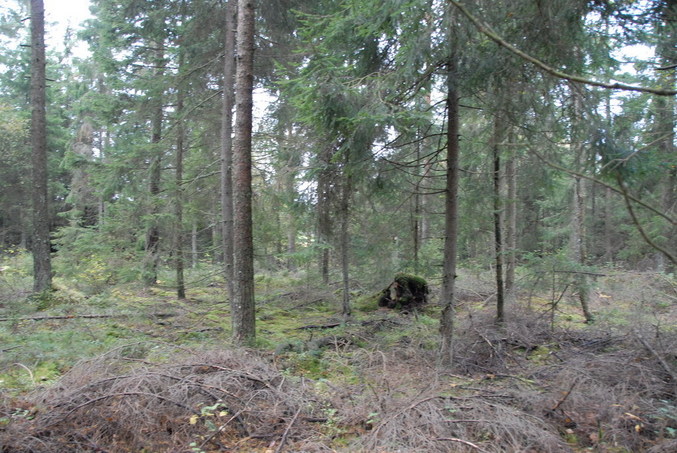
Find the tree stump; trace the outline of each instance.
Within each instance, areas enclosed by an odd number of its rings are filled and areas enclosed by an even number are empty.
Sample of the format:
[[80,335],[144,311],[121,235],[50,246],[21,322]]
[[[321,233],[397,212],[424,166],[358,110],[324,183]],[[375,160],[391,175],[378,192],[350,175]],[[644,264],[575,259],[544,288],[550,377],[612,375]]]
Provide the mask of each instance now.
[[427,296],[429,293],[428,285],[425,279],[411,274],[398,273],[390,285],[382,291],[378,303],[379,307],[386,307],[394,309],[410,309],[419,307],[427,303]]

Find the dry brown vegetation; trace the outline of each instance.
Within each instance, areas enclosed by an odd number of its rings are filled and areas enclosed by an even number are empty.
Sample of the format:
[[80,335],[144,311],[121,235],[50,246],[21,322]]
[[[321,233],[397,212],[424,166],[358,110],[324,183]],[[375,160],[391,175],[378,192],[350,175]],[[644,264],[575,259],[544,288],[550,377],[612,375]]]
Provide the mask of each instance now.
[[[675,304],[661,304],[675,287],[658,278],[633,289],[623,282],[624,277],[601,283],[595,307],[599,321],[585,326],[576,315],[577,307],[563,300],[552,317],[547,299],[534,299],[512,310],[508,323],[498,328],[493,322],[491,300],[462,301],[458,316],[455,369],[439,370],[435,363],[436,307],[429,307],[421,313],[405,315],[386,310],[366,310],[350,325],[333,323],[332,310],[317,308],[318,294],[308,291],[269,298],[260,311],[261,336],[282,331],[290,341],[250,350],[175,346],[160,338],[127,345],[78,363],[53,384],[29,393],[2,398],[0,437],[3,452],[210,452],[214,451],[265,452],[321,452],[325,451],[368,452],[671,452],[677,450],[677,331],[675,327]],[[293,319],[296,324],[274,325],[283,318]],[[620,299],[621,290],[635,299]],[[481,281],[471,283],[477,294]]]

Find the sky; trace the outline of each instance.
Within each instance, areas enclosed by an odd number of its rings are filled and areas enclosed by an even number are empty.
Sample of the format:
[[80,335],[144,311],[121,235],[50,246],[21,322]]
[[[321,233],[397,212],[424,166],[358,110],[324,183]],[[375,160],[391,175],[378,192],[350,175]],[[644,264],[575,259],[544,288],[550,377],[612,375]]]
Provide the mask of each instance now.
[[81,22],[86,19],[91,17],[89,10],[89,0],[44,0],[47,38],[47,45],[50,46],[60,47],[63,42],[63,38],[67,28],[71,26],[71,29],[77,30]]

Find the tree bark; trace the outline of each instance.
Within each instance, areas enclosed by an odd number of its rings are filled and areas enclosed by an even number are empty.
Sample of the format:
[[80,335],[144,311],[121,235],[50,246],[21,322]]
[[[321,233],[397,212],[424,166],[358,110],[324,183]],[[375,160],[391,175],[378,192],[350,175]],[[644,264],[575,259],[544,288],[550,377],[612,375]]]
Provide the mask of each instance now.
[[333,145],[328,145],[320,157],[320,164],[322,168],[319,173],[318,177],[317,192],[317,214],[318,218],[317,222],[317,241],[320,246],[319,251],[319,268],[323,283],[326,285],[329,283],[329,268],[330,244],[332,233],[331,212],[332,190],[332,179],[334,174],[332,167]]
[[[163,89],[159,88],[156,92],[152,94],[154,106],[151,122],[151,156],[149,174],[149,195],[151,207],[150,211],[151,223],[147,229],[145,249],[146,255],[144,265],[143,279],[146,286],[151,286],[157,284],[157,270],[159,262],[159,253],[160,231],[157,217],[159,213],[158,199],[160,192],[160,187],[162,171],[162,157],[163,153],[160,148],[164,113],[163,108]],[[164,40],[158,44],[156,52],[156,77],[159,83],[164,74]]]
[[238,344],[250,343],[255,336],[254,268],[253,263],[252,200],[252,141],[253,77],[255,18],[254,0],[239,0],[238,5],[236,89],[236,119],[233,152],[234,169],[233,174],[234,215],[233,219],[234,271],[234,292],[231,304],[231,311],[234,341]]
[[198,233],[197,228],[197,223],[193,222],[192,226],[191,237],[191,264],[192,268],[196,268],[198,263],[198,250],[197,237]]
[[345,164],[343,170],[343,181],[344,179],[341,201],[341,210],[340,208],[341,224],[340,244],[341,250],[341,262],[343,287],[342,310],[342,315],[345,320],[351,316],[350,295],[349,262],[349,252],[350,242],[349,231],[350,209],[349,210],[352,187],[352,179],[349,168],[350,158],[350,152],[348,149],[344,160]]
[[[185,91],[185,86],[182,82],[184,61],[184,51],[180,47],[179,51],[178,64],[177,98],[176,115],[177,119],[176,132],[176,156],[175,183],[176,187],[175,200],[175,221],[174,244],[177,298],[182,299],[186,298],[184,273],[185,263],[183,241],[184,236],[183,231],[183,166],[185,147],[184,107]],[[182,3],[182,10],[186,4]]]
[[[421,212],[422,204],[422,196],[421,191],[423,179],[425,176],[425,167],[424,167],[421,175],[417,174],[414,190],[413,205],[413,214],[412,231],[413,249],[414,273],[419,274],[419,256],[421,244],[421,221],[422,217]],[[417,141],[416,146],[416,151],[417,173],[421,170],[420,164],[421,154],[421,131],[419,127],[416,136]]]
[[235,72],[235,55],[237,0],[229,0],[226,11],[226,27],[224,51],[223,102],[221,133],[221,190],[222,246],[224,258],[224,268],[227,291],[229,300],[233,301],[234,291],[233,242],[233,178],[232,174],[233,154],[232,129],[234,98]]
[[494,127],[492,148],[493,158],[493,212],[494,234],[495,238],[494,247],[495,254],[496,300],[496,322],[500,324],[504,322],[505,318],[503,263],[503,257],[504,245],[502,239],[502,219],[501,186],[502,182],[501,173],[501,169],[500,144],[502,136],[502,126],[500,122],[500,112],[494,117]]
[[[657,134],[662,138],[659,144],[659,151],[665,161],[669,162],[677,153],[675,145],[675,127],[677,123],[677,116],[675,108],[677,102],[674,96],[654,100],[656,107]],[[677,34],[674,26],[677,21],[677,0],[669,0],[663,5],[664,29],[664,41],[658,46],[657,53],[663,66],[668,66],[677,62]],[[674,213],[677,208],[677,167],[673,165],[667,169],[661,192],[661,204],[665,213],[670,214]],[[677,78],[677,70],[674,68],[670,70],[664,70],[660,72],[661,85],[667,89],[675,89]],[[663,272],[670,272],[674,270],[674,262],[666,263],[666,255],[661,252],[657,252],[657,264],[657,270]],[[677,234],[677,228],[673,225],[665,225],[661,230],[661,235],[665,238],[674,238]],[[675,256],[676,249],[674,242],[669,240],[658,243]]]
[[[572,261],[578,265],[583,266],[585,263],[585,248],[584,244],[585,232],[585,199],[583,182],[579,177],[574,177],[571,204],[571,220],[570,252]],[[593,317],[589,309],[589,284],[587,276],[579,272],[574,275],[574,283],[586,322],[593,322]]]
[[[574,176],[572,183],[570,228],[569,252],[571,261],[579,266],[584,266],[586,261],[585,240],[585,190],[584,181],[578,176]],[[580,95],[573,88],[572,122],[571,141],[573,145],[576,172],[580,172],[583,165],[583,156],[584,150],[578,136],[578,129],[582,120],[582,111]],[[586,322],[592,322],[594,318],[589,309],[589,284],[587,276],[579,272],[574,275],[574,287],[577,293]]]
[[[517,184],[516,151],[512,146],[505,167],[505,177],[507,184],[507,195],[505,223],[506,227],[506,239],[505,241],[507,249],[505,254],[506,260],[505,287],[505,303],[509,306],[513,306],[517,299],[516,294],[515,275],[517,256]],[[509,134],[509,143],[514,144],[514,135],[511,131]]]
[[455,288],[457,256],[458,212],[459,164],[460,149],[459,142],[459,96],[457,88],[456,59],[453,53],[448,63],[447,88],[447,165],[445,211],[445,235],[443,265],[443,280],[441,296],[442,311],[440,325],[441,341],[439,353],[440,366],[449,367],[453,364],[453,343],[455,308]]
[[32,243],[34,278],[33,290],[37,293],[51,290],[52,280],[50,226],[48,184],[46,124],[46,64],[44,30],[44,4],[42,0],[31,0],[31,45],[32,49],[31,72],[31,106],[32,110],[31,125],[32,159],[33,173],[32,178],[33,186],[32,193],[33,215],[33,238]]

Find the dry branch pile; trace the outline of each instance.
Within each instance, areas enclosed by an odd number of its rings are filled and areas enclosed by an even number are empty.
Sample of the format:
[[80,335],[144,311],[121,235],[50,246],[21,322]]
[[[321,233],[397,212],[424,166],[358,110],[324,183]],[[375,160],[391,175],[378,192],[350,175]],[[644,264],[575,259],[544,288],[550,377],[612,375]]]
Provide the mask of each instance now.
[[[311,388],[301,380],[292,383],[261,358],[244,351],[226,351],[218,353],[200,353],[193,351],[173,352],[171,363],[155,364],[137,357],[146,354],[147,345],[138,345],[120,349],[77,365],[58,384],[36,396],[32,401],[29,416],[11,417],[11,423],[0,432],[0,443],[3,452],[66,452],[89,451],[104,452],[147,451],[250,451],[263,447],[279,448],[282,443],[296,447],[317,449],[312,445],[317,433],[313,422],[319,418],[315,408],[322,406]],[[156,347],[151,351],[158,356],[168,353],[167,347]],[[16,407],[2,409],[17,414]]]
[[[677,427],[675,384],[673,378],[677,333],[669,330],[658,333],[605,330],[552,330],[546,317],[522,312],[502,330],[496,328],[490,315],[469,317],[458,324],[456,368],[452,374],[436,370],[435,351],[422,347],[423,342],[401,341],[388,349],[378,350],[376,332],[398,332],[417,323],[416,317],[401,317],[397,323],[356,324],[351,334],[372,345],[362,349],[355,342],[287,355],[288,361],[317,356],[342,371],[331,379],[312,380],[283,373],[260,353],[242,350],[198,352],[158,343],[133,344],[77,365],[54,386],[20,400],[0,403],[0,418],[9,421],[0,427],[0,452],[127,452],[136,451],[198,452],[225,451],[248,452],[467,452],[566,452],[574,448],[607,449],[655,453],[675,451]],[[285,363],[285,354],[276,357],[277,365]]]

